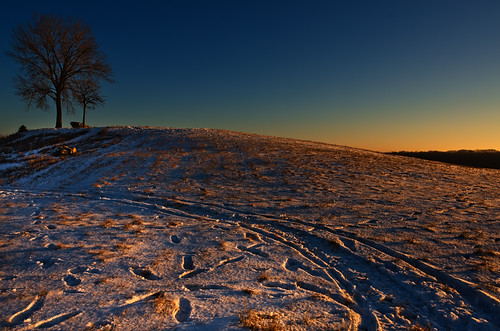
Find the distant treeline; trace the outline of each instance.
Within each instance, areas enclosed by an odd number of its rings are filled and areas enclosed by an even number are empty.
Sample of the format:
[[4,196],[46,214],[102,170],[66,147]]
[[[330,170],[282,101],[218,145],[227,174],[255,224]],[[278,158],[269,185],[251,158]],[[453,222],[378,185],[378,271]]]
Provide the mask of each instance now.
[[448,163],[474,167],[485,168],[500,169],[500,151],[492,150],[459,150],[457,151],[450,151],[444,152],[438,151],[416,152],[405,152],[407,151],[393,152],[389,153],[389,154],[405,156]]

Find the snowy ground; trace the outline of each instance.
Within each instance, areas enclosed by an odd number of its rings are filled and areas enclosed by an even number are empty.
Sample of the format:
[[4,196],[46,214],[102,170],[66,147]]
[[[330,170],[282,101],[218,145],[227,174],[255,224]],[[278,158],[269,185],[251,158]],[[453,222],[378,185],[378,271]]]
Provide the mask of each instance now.
[[[238,329],[244,327],[299,330],[304,329],[389,329],[490,330],[500,329],[500,171],[449,165],[324,144],[214,130],[133,128],[127,127],[84,130],[36,130],[10,143],[0,159],[0,327],[8,329],[51,328],[55,329],[152,330],[173,328],[207,330]],[[78,150],[77,154],[64,157],[51,156],[55,145],[63,143]]]

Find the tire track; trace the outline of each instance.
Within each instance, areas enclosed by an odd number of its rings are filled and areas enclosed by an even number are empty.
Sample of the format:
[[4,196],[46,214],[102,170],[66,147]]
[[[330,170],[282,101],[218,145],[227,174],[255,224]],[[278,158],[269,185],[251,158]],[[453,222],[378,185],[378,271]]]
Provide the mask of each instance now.
[[463,297],[471,304],[489,315],[494,324],[500,328],[500,301],[494,297],[478,289],[474,288],[474,284],[453,276],[431,265],[407,255],[393,250],[386,246],[377,243],[369,239],[360,237],[355,234],[340,230],[330,230],[329,231],[336,234],[356,241],[395,258],[400,259],[426,274],[434,277],[442,283],[454,288]]
[[[185,200],[186,209],[182,210],[144,201],[127,200],[103,197],[99,198],[77,194],[43,191],[45,195],[61,196],[63,194],[95,201],[104,200],[135,207],[153,210],[159,213],[187,217],[193,217],[217,215],[213,218],[232,225],[237,225],[258,233],[274,241],[290,247],[314,266],[318,267],[324,271],[322,278],[332,283],[336,288],[354,298],[359,307],[358,312],[365,319],[361,325],[369,325],[368,320],[372,323],[377,323],[377,317],[372,310],[374,299],[368,299],[355,287],[359,279],[345,272],[361,261],[369,262],[367,256],[361,256],[347,246],[359,245],[374,252],[378,255],[400,260],[432,281],[436,280],[442,284],[455,289],[462,298],[470,304],[471,308],[479,312],[496,326],[500,328],[500,304],[498,299],[478,289],[474,288],[472,284],[451,275],[435,267],[373,241],[349,232],[295,218],[288,218],[286,226],[283,220],[277,219],[271,215],[260,215],[256,213],[244,212],[214,204],[198,203]],[[276,234],[256,228],[250,225],[261,225],[270,226],[275,230],[293,234],[300,237],[302,242],[326,241],[321,236],[310,234],[325,231],[338,237],[340,241],[338,258],[336,266],[329,266],[328,259],[319,257],[326,254],[316,254],[310,253],[325,245],[308,245],[312,249],[307,249],[301,244],[287,240]],[[387,288],[387,278],[390,274],[381,262],[374,266],[368,263],[362,269],[368,271],[368,280],[379,288],[385,290],[389,293],[394,292]],[[401,279],[392,279],[392,284],[404,290],[398,293],[412,294],[415,296],[414,290],[402,284]],[[386,261],[384,265],[401,270],[407,267],[397,263],[390,263]],[[308,227],[307,231],[294,226]],[[438,315],[435,321],[444,321]],[[20,190],[13,190],[17,193],[27,193]],[[244,223],[235,219],[244,219]],[[353,263],[348,266],[347,260]],[[453,302],[459,302],[456,297]]]
[[288,259],[285,265],[291,269],[300,268],[312,276],[321,278],[332,285],[333,289],[326,289],[311,283],[300,281],[297,282],[297,287],[320,294],[326,295],[337,303],[345,308],[349,314],[351,322],[351,329],[357,329],[359,325],[363,326],[374,325],[372,320],[367,321],[361,308],[357,305],[349,291],[342,286],[332,275],[328,270],[329,265],[324,261],[299,244],[288,240],[277,234],[239,222],[237,225],[248,230],[256,232],[261,236],[277,243],[290,247],[294,252],[315,267],[314,269],[305,266],[295,259]]
[[[337,229],[333,229],[327,226],[314,224],[303,220],[293,219],[293,223],[298,223],[304,226],[312,227],[317,232],[325,231],[335,235],[347,243],[351,242],[351,245],[361,245],[379,254],[383,254],[393,258],[401,260],[429,277],[434,278],[444,285],[448,286],[456,290],[462,298],[466,300],[474,309],[484,314],[496,327],[500,327],[500,300],[474,287],[474,284],[453,276],[429,264],[397,251],[366,238],[361,237],[353,233],[343,230]],[[303,231],[299,229],[285,225],[278,221],[280,227],[289,229],[289,231]],[[352,251],[343,245],[342,249],[352,255],[357,255]]]
[[[462,282],[455,283],[455,278],[441,271],[436,274],[436,270],[431,266],[424,268],[419,268],[419,264],[414,262],[421,262],[395,251],[366,239],[360,240],[354,235],[347,237],[346,233],[331,229],[329,231],[345,241],[339,240],[335,248],[339,251],[338,263],[342,270],[357,269],[368,276],[367,280],[360,279],[369,285],[368,290],[376,290],[381,289],[383,293],[395,293],[400,296],[404,294],[406,301],[399,298],[397,302],[419,302],[427,307],[430,314],[427,321],[415,321],[419,323],[435,323],[438,328],[440,324],[448,325],[453,322],[444,319],[441,313],[435,310],[432,304],[421,299],[415,289],[405,284],[401,277],[412,279],[417,283],[432,282],[438,281],[443,284],[455,288],[460,296],[468,301],[475,310],[480,312],[497,326],[499,317],[496,299],[483,292],[484,296],[475,296],[476,290],[466,283],[467,287],[464,291]],[[317,265],[327,264],[324,260],[326,254],[321,254],[321,249],[327,246],[326,239],[306,231],[282,224],[280,222],[272,223],[267,222],[265,226],[290,234],[299,235],[301,242],[309,243],[312,249],[319,253],[314,254],[306,248],[301,248],[299,244],[290,242],[275,234],[266,235],[268,231],[245,224],[239,223],[243,227],[257,232],[266,237],[277,239],[283,244],[294,248]],[[379,293],[374,297],[357,289],[353,284],[358,284],[361,280],[333,268],[327,269],[354,299],[357,304],[357,311],[362,317],[362,326],[368,327],[377,323],[377,318],[373,311],[379,304]],[[392,262],[374,263],[365,256],[357,254],[346,246],[360,245],[375,252],[378,256],[385,256],[391,259],[398,259],[420,272],[421,276],[412,276],[403,271],[405,267]],[[387,267],[395,269],[399,276],[394,278],[393,273]],[[416,311],[422,310],[415,305],[411,305]],[[253,222],[254,225],[262,225],[262,222]],[[438,296],[434,295],[434,300],[441,300]],[[391,286],[387,285],[389,278]]]

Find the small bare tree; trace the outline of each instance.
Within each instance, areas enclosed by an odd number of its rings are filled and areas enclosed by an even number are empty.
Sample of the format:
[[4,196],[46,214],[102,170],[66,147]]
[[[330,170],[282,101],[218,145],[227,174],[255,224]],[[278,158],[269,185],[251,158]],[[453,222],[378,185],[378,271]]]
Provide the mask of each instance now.
[[89,79],[83,79],[78,81],[76,85],[72,87],[72,94],[74,98],[83,108],[83,122],[82,120],[83,127],[85,127],[86,113],[86,109],[94,109],[105,102],[105,98],[99,94],[99,84],[97,81]]
[[35,15],[34,20],[31,24],[17,26],[12,35],[12,49],[6,54],[21,65],[21,73],[16,78],[16,91],[28,104],[28,109],[34,106],[43,109],[48,109],[48,98],[54,100],[56,107],[56,128],[62,128],[62,114],[63,106],[68,112],[73,110],[73,98],[71,87],[78,85],[78,81],[85,77],[97,82],[101,79],[111,82],[112,69],[106,62],[103,54],[99,52],[97,43],[92,35],[89,27],[85,26],[82,22],[59,18],[52,15]]

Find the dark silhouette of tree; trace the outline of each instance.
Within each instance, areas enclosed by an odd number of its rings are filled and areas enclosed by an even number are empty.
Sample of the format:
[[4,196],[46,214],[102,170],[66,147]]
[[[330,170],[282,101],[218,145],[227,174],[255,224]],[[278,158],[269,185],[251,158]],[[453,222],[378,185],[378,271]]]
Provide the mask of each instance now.
[[29,131],[27,127],[25,125],[21,125],[18,130],[17,132],[20,133],[24,133]]
[[94,109],[105,102],[104,97],[99,94],[99,84],[97,81],[89,79],[85,79],[77,82],[76,86],[72,86],[72,94],[74,98],[83,108],[83,127],[85,127],[86,111],[88,109]]
[[500,169],[500,151],[492,150],[460,150],[456,151],[450,151],[444,152],[440,151],[410,152],[403,151],[388,153],[391,154],[398,155],[417,158],[448,163],[474,167],[485,168]]
[[97,82],[101,79],[111,82],[112,69],[106,62],[104,55],[99,52],[97,43],[91,33],[90,28],[81,22],[57,17],[53,15],[35,15],[33,23],[18,26],[13,32],[11,50],[6,54],[21,65],[21,72],[16,78],[16,91],[28,104],[28,109],[34,105],[37,108],[48,109],[48,98],[54,100],[56,107],[56,128],[62,128],[62,115],[63,105],[67,112],[73,111],[73,93],[72,87],[77,86],[80,81],[87,79]]

